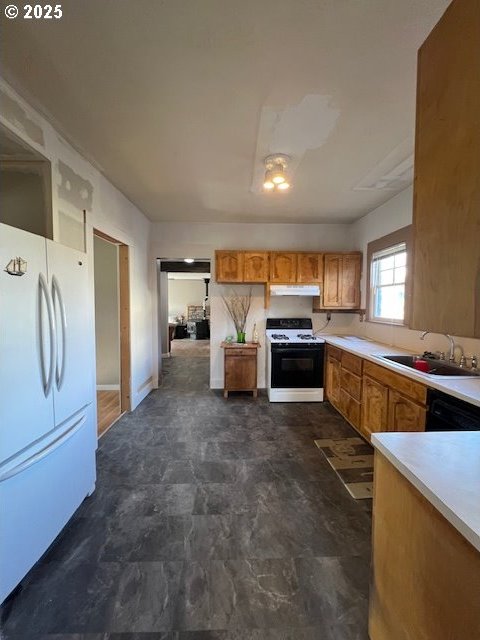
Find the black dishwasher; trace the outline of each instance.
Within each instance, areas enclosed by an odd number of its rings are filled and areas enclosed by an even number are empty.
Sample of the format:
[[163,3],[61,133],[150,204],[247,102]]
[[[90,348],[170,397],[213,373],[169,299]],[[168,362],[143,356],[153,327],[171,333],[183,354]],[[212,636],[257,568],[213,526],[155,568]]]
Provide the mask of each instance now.
[[430,389],[428,393],[428,410],[426,424],[426,431],[475,431],[480,430],[480,406],[476,406],[452,396],[436,390]]

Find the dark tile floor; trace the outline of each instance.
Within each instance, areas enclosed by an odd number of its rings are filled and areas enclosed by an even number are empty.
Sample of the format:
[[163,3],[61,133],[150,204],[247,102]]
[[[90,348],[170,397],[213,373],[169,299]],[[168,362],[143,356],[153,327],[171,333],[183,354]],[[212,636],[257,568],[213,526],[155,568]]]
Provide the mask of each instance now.
[[255,401],[247,395],[223,399],[222,394],[208,389],[208,358],[167,360],[163,387],[149,395],[136,411],[122,418],[99,442],[97,491],[87,499],[41,561],[31,570],[18,594],[3,607],[1,639],[12,640],[367,640],[367,608],[369,573],[371,507],[368,501],[353,501],[313,442],[314,438],[352,436],[351,428],[326,404],[270,404],[263,394]]

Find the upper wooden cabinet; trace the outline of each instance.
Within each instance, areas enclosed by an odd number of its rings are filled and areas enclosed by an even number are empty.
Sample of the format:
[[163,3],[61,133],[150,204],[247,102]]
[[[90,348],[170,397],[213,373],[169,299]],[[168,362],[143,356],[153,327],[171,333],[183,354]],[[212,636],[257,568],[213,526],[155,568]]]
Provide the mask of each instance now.
[[242,251],[226,251],[222,250],[215,252],[216,274],[216,278],[217,282],[243,282],[244,273],[243,272],[244,256]]
[[244,252],[244,282],[251,283],[264,283],[268,281],[269,273],[269,254],[266,252]]
[[270,255],[270,282],[275,283],[295,283],[297,280],[297,253],[273,252]]
[[322,304],[322,308],[349,308],[356,309],[360,307],[360,286],[362,257],[361,253],[353,253],[349,254],[325,254]]
[[455,0],[450,5],[419,51],[418,62],[415,163],[414,198],[414,259],[411,328],[469,337],[480,337],[480,41],[479,33],[480,17],[480,2],[476,0]]
[[323,281],[323,254],[319,253],[297,253],[297,277],[296,279],[297,283],[315,283]]

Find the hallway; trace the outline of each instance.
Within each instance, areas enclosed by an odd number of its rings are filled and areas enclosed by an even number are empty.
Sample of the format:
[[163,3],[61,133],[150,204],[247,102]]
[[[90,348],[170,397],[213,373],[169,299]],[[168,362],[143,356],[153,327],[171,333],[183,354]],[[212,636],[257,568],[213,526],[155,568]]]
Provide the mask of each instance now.
[[256,402],[246,395],[223,400],[221,391],[208,390],[208,358],[166,360],[163,387],[149,395],[133,413],[124,415],[99,441],[97,491],[85,501],[52,547],[25,579],[22,590],[1,610],[5,640],[198,640],[366,640],[371,518],[369,501],[352,499],[313,443],[313,439],[349,435],[353,430],[326,404],[270,404],[262,393]]

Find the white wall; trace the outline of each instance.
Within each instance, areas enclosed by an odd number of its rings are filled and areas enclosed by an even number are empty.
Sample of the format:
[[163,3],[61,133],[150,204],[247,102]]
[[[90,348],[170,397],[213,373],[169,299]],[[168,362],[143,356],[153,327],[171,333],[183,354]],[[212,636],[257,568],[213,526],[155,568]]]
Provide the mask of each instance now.
[[182,315],[187,317],[187,305],[202,305],[206,290],[204,280],[194,279],[190,280],[186,279],[169,279],[168,284],[168,316],[175,318]]
[[118,246],[94,236],[94,273],[95,293],[96,375],[97,388],[106,386],[120,388],[120,345],[118,271]]
[[[362,306],[365,306],[366,296],[366,260],[368,243],[412,223],[413,203],[413,188],[411,187],[400,193],[384,204],[351,225],[351,235],[354,248],[362,251],[364,255],[364,263],[362,289]],[[420,332],[393,325],[366,322],[362,324],[355,320],[356,327],[355,332],[387,344],[401,347],[421,353],[426,350],[433,351],[444,351],[448,353],[449,345],[447,340],[444,336],[437,334],[431,334],[423,341],[419,340]],[[456,337],[455,341],[460,347],[457,353],[457,360],[462,351],[467,355],[480,354],[480,340],[461,337]],[[421,277],[420,273],[415,277]]]
[[[152,250],[154,258],[181,258],[185,256],[211,260],[212,280],[210,286],[211,324],[211,340],[210,383],[212,388],[223,388],[223,353],[219,344],[228,335],[234,335],[234,326],[223,305],[222,294],[228,294],[232,287],[215,283],[215,272],[214,255],[215,249],[239,248],[244,249],[272,249],[346,251],[354,248],[349,226],[344,224],[315,224],[311,225],[231,223],[212,224],[204,223],[157,223],[152,226]],[[261,344],[258,366],[259,373],[258,382],[261,388],[265,386],[265,346],[264,341],[265,321],[267,317],[313,317],[314,328],[320,328],[325,322],[325,314],[312,314],[312,298],[274,298],[268,310],[264,309],[263,286],[253,286],[253,298],[247,326],[247,338],[251,339],[254,321],[256,322]],[[355,316],[348,314],[333,314],[328,331],[335,333],[352,333]],[[248,284],[233,287],[237,292],[248,291]]]
[[[153,316],[153,301],[156,296],[155,264],[149,258],[149,246],[150,222],[139,209],[135,206],[61,136],[45,118],[23,100],[4,80],[0,78],[0,89],[14,101],[2,105],[0,122],[41,154],[51,161],[52,170],[53,240],[76,246],[83,240],[82,223],[85,208],[87,222],[86,233],[90,283],[90,297],[89,304],[91,312],[90,335],[92,371],[92,385],[95,385],[94,364],[95,360],[93,332],[94,320],[93,235],[93,227],[130,246],[131,351],[132,407],[136,406],[156,383],[157,375],[154,365]],[[33,131],[35,140],[31,137]]]

